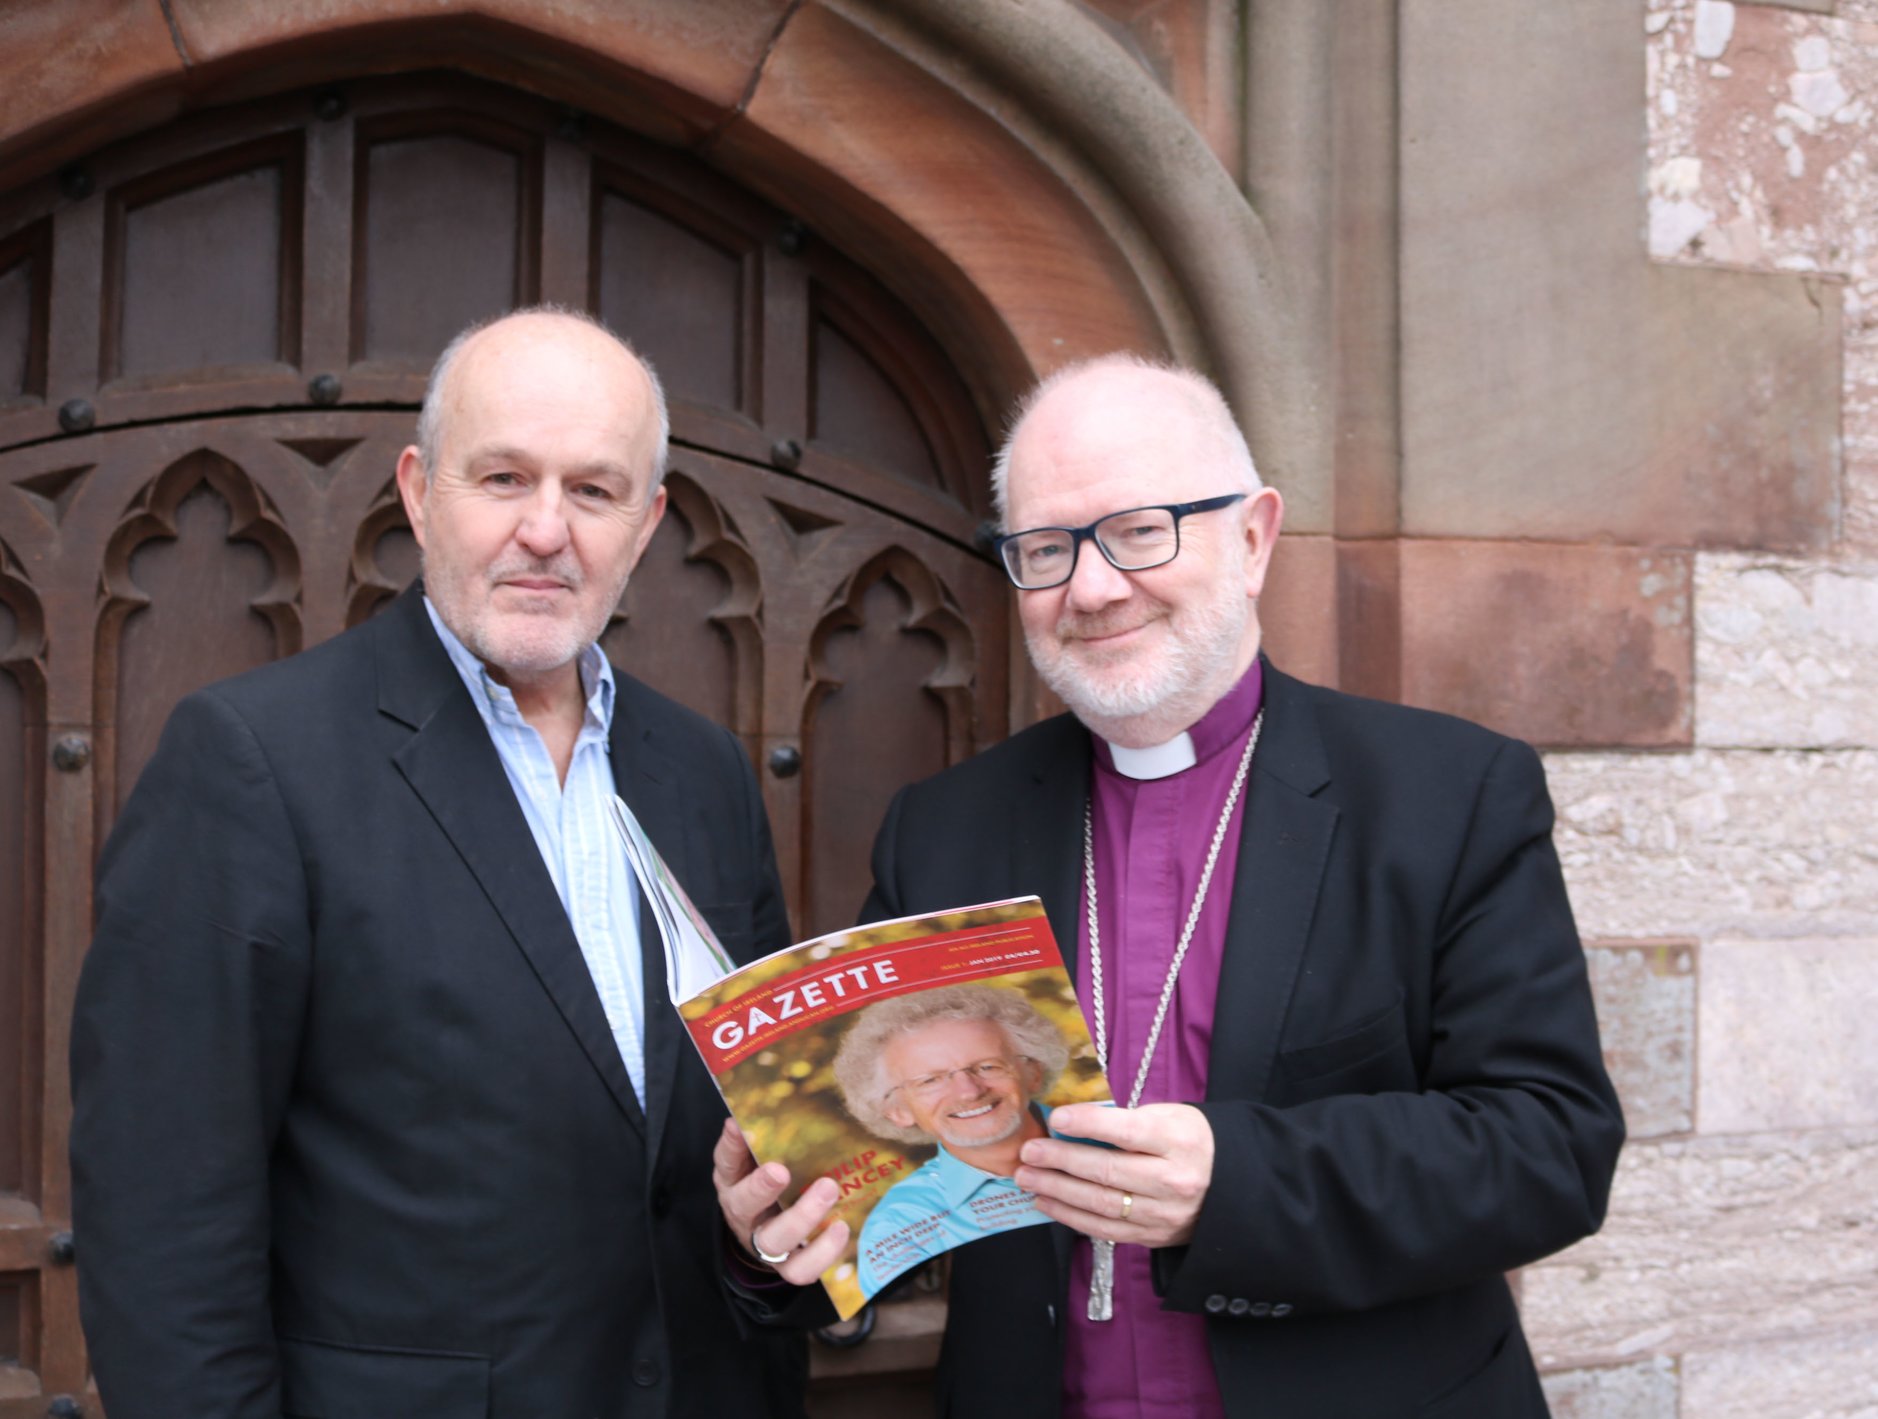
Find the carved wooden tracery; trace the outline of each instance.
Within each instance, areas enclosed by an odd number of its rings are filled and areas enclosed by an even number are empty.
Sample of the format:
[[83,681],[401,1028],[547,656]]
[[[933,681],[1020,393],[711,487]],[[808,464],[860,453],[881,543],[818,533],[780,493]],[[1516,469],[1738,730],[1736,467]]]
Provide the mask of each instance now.
[[974,682],[979,654],[973,629],[939,578],[905,549],[895,545],[873,556],[849,578],[819,621],[810,642],[802,737],[806,779],[800,809],[802,822],[818,825],[802,868],[812,899],[826,915],[809,927],[828,929],[859,910],[867,881],[842,872],[843,864],[864,860],[889,797],[901,783],[931,774],[967,756],[974,747]]
[[806,725],[814,726],[823,701],[843,688],[847,680],[833,670],[830,645],[845,633],[881,628],[865,608],[869,593],[878,583],[889,582],[905,597],[906,610],[890,628],[902,634],[927,635],[937,640],[941,651],[937,664],[918,684],[944,708],[944,762],[955,762],[969,753],[973,735],[973,706],[969,688],[976,674],[976,647],[972,628],[944,585],[927,566],[902,547],[893,547],[873,557],[852,575],[819,623],[811,643],[809,667],[811,688],[804,716]]
[[[10,547],[0,541],[0,1200],[10,1193],[34,1196],[38,1161],[38,1092],[27,1087],[41,1034],[32,1007],[43,975],[38,910],[41,855],[30,827],[43,806],[45,765],[44,622],[39,599]],[[0,1299],[0,1354],[19,1343],[17,1319],[9,1328]]]
[[[676,470],[666,480],[669,504],[665,519],[627,589],[604,644],[614,660],[752,740],[761,731],[764,646],[761,618],[764,579],[758,561],[720,503],[694,478]],[[696,604],[678,607],[668,568],[681,557],[684,564],[711,568],[724,585],[699,619]],[[713,677],[694,661],[688,667],[702,684],[691,693],[686,672],[689,657],[718,660],[723,672]],[[715,645],[700,646],[693,627],[710,626]]]
[[[43,820],[46,784],[45,621],[40,597],[12,547],[0,541],[0,1218],[31,1226],[43,1217],[46,1097],[41,1085],[46,1029],[41,1003],[45,997],[44,841],[34,827]],[[44,1304],[35,1275],[0,1275],[0,1395],[4,1395],[6,1361],[30,1365],[43,1348],[40,1317]]]
[[50,282],[51,222],[42,220],[0,240],[0,409],[10,404],[29,406],[44,398],[46,383]]
[[5,613],[0,619],[0,668],[13,676],[23,693],[31,698],[39,714],[43,715],[45,636],[43,614],[39,599],[17,557],[4,541],[0,541],[0,607]]
[[[270,652],[251,664],[295,652],[301,644],[299,552],[265,493],[239,468],[219,454],[203,448],[175,461],[144,487],[110,538],[102,568],[95,668],[98,762],[96,779],[101,828],[110,821],[154,740],[152,686],[124,682],[127,629],[134,618],[153,605],[153,597],[137,580],[138,554],[154,542],[175,542],[183,535],[210,536],[208,516],[190,528],[192,507],[207,513],[211,502],[227,517],[224,544],[252,543],[265,562],[266,581],[247,597],[245,607],[267,625]],[[180,695],[220,673],[248,668],[222,652],[213,670],[200,663],[175,667],[157,692],[163,714]],[[212,594],[229,590],[209,582],[216,569],[205,560],[181,570],[197,590],[189,599],[194,610],[212,609]],[[125,697],[134,688],[135,703]]]
[[[347,585],[346,626],[359,625],[398,593],[416,571],[416,546],[395,480],[387,480],[360,522],[353,542]],[[395,564],[386,566],[388,554]]]

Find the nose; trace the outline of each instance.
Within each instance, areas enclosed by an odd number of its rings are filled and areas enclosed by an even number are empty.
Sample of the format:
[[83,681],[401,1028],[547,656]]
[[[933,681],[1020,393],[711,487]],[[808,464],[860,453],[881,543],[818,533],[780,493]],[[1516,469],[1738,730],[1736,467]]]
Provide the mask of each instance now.
[[1080,613],[1090,613],[1127,598],[1132,594],[1133,585],[1128,575],[1114,567],[1092,539],[1080,547],[1071,577],[1065,587],[1067,609]]
[[553,556],[568,545],[569,535],[566,511],[558,484],[552,479],[543,479],[536,487],[526,504],[516,531],[516,540],[530,554],[539,557]]
[[990,1092],[986,1082],[978,1077],[971,1065],[950,1071],[946,1080],[946,1092],[953,1097],[963,1097],[969,1100],[975,1100]]

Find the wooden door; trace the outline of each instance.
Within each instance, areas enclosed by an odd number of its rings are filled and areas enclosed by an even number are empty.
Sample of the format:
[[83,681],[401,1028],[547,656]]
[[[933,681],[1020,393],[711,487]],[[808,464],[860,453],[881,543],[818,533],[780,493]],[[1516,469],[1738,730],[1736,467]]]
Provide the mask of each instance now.
[[418,561],[391,479],[436,349],[466,321],[544,298],[594,309],[649,355],[664,375],[675,414],[670,511],[604,640],[614,660],[741,735],[763,782],[799,933],[849,922],[866,891],[866,846],[892,788],[1001,738],[1007,726],[1008,595],[973,541],[985,509],[985,436],[963,382],[900,304],[807,229],[721,180],[699,162],[520,94],[456,77],[359,83],[198,114],[0,198],[0,1416],[45,1414],[52,1395],[86,1395],[68,1228],[66,1047],[71,993],[90,929],[91,863],[175,701],[199,685],[307,647],[372,614],[414,575]]

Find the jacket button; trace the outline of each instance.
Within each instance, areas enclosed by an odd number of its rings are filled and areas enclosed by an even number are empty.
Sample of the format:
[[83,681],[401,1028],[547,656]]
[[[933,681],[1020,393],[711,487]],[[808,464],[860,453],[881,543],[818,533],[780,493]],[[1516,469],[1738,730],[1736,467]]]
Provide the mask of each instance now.
[[1274,1309],[1271,1303],[1262,1301],[1251,1305],[1249,1309],[1252,1316],[1258,1318],[1263,1318],[1272,1314]]
[[1219,1314],[1226,1310],[1229,1302],[1224,1295],[1216,1293],[1205,1298],[1204,1309],[1211,1314]]
[[1227,1313],[1231,1316],[1237,1318],[1244,1317],[1252,1308],[1251,1304],[1244,1298],[1234,1298],[1229,1302]]
[[672,1194],[670,1189],[664,1186],[660,1186],[655,1189],[652,1198],[652,1210],[655,1216],[663,1218],[670,1213],[672,1205]]
[[659,1383],[661,1376],[661,1369],[656,1361],[647,1359],[636,1362],[632,1374],[634,1382],[643,1387],[652,1387]]
[[1295,1307],[1288,1303],[1277,1303],[1272,1307],[1271,1314],[1273,1318],[1282,1318],[1292,1313]]

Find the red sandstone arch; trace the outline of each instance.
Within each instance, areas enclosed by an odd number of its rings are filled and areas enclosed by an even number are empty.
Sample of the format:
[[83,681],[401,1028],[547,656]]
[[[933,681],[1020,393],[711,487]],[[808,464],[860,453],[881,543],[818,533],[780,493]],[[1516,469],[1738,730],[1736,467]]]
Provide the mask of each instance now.
[[742,184],[796,213],[890,284],[930,327],[967,379],[989,425],[1029,379],[1072,358],[1119,347],[1167,351],[1214,371],[1245,419],[1262,462],[1279,472],[1308,457],[1307,408],[1282,336],[1286,316],[1262,227],[1228,176],[1163,90],[1072,0],[946,0],[647,0],[629,7],[591,0],[281,0],[263,7],[232,0],[146,0],[133,6],[88,2],[13,8],[0,22],[0,190],[44,180],[85,151],[195,108],[339,77],[452,67],[532,90],[704,156]]

